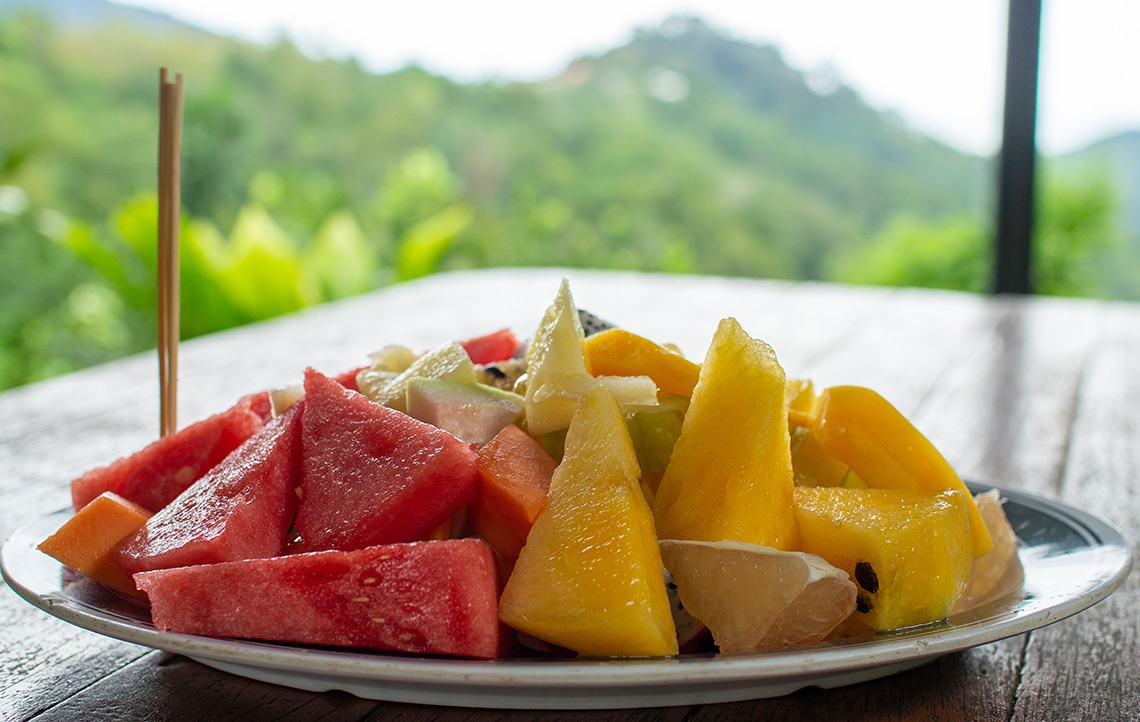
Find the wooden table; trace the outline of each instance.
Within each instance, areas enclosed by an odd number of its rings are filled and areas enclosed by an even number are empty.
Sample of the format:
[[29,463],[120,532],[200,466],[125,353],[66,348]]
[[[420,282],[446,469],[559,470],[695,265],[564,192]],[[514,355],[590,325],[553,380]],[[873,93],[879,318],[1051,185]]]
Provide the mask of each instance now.
[[[180,418],[184,424],[224,408],[245,392],[298,381],[305,365],[334,373],[360,364],[368,352],[392,342],[423,350],[443,341],[508,327],[529,336],[563,276],[569,277],[578,306],[655,339],[672,341],[699,360],[719,319],[733,314],[750,334],[772,344],[789,375],[814,379],[818,385],[858,383],[878,389],[932,439],[964,477],[1059,499],[1115,523],[1135,546],[1140,527],[1140,305],[1040,298],[993,298],[942,292],[566,270],[498,270],[437,276],[262,324],[187,342],[181,347]],[[1120,590],[1092,609],[1041,630],[945,657],[893,677],[833,690],[807,688],[784,698],[695,707],[554,714],[559,719],[629,720],[821,719],[1140,720],[1140,589],[1133,573]],[[341,693],[309,693],[228,675],[180,657],[112,640],[56,620],[27,604],[6,587],[0,593],[0,720],[225,720],[534,719],[544,713],[471,710],[366,701]],[[26,521],[69,504],[68,482],[81,472],[144,446],[158,434],[156,363],[153,355],[143,355],[0,394],[0,538]]]

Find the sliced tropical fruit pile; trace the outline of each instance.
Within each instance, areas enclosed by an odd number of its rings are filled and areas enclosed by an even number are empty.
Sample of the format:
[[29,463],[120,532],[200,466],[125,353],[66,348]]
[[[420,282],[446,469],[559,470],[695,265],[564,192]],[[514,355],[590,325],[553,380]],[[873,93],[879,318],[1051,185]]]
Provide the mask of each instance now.
[[663,657],[707,647],[729,653],[885,632],[937,622],[1015,591],[1022,580],[1016,539],[995,494],[973,498],[945,457],[881,395],[863,387],[837,386],[817,391],[809,379],[788,378],[773,349],[732,318],[721,319],[700,364],[670,345],[599,320],[578,308],[565,280],[526,343],[508,329],[440,344],[422,354],[400,345],[385,346],[360,367],[330,376],[308,368],[296,384],[242,398],[232,407],[73,482],[74,517],[40,546],[44,552],[120,593],[149,601],[156,628],[175,632],[481,658],[540,652],[597,657]]

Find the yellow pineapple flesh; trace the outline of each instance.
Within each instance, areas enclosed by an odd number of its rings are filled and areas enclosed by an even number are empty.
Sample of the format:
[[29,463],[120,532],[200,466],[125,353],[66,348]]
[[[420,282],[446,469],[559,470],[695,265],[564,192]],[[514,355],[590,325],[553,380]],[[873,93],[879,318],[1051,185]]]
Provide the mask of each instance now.
[[796,487],[795,506],[804,552],[818,555],[849,574],[859,587],[855,617],[876,631],[885,631],[937,621],[947,617],[969,582],[973,566],[973,543],[966,494],[958,490],[937,491],[827,487]]
[[795,551],[799,544],[792,497],[794,487],[791,461],[784,373],[769,345],[748,336],[734,319],[721,320],[706,356],[670,460],[656,492],[654,512],[660,538],[705,541],[731,540]]
[[663,568],[651,512],[640,488],[636,456],[617,403],[605,388],[598,385],[582,399],[567,433],[565,454],[551,481],[546,503],[536,519],[500,599],[500,618],[507,625],[539,639],[590,656],[657,656],[677,654],[678,646],[663,575]]

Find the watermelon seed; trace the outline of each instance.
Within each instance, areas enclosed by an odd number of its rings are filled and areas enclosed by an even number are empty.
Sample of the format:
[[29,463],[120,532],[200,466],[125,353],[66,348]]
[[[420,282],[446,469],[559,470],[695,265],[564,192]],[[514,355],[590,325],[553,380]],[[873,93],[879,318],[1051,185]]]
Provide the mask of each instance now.
[[371,621],[377,624],[383,624],[387,621],[386,620],[385,618],[371,618]]
[[373,577],[369,577],[364,579],[363,579],[362,583],[368,585],[375,584],[377,580]]
[[371,600],[367,597],[355,597],[349,601],[360,603],[366,603]]

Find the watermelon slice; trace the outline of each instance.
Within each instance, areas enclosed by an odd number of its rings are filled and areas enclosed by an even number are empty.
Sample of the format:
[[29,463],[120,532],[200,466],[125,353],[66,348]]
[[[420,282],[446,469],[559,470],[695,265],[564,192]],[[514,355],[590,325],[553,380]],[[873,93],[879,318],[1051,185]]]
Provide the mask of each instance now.
[[336,381],[346,388],[355,391],[360,391],[357,379],[359,373],[370,368],[370,366],[362,366],[342,373],[333,377]]
[[305,373],[305,412],[303,416],[301,498],[295,525],[310,550],[352,550],[374,545],[421,540],[473,496],[476,482],[476,454],[473,448],[446,432],[374,402],[310,368]]
[[255,402],[256,395],[245,397],[229,409],[161,438],[132,455],[118,459],[109,465],[88,472],[71,483],[73,506],[77,512],[105,491],[110,491],[153,512],[160,510],[264,426]]
[[371,547],[350,552],[326,551],[274,558],[161,570],[138,574],[133,579],[149,595],[153,623],[159,630],[216,637],[232,637],[486,658],[500,656],[506,639],[497,616],[499,585],[494,554],[484,542],[470,538]]
[[249,400],[251,410],[259,415],[262,420],[263,424],[268,423],[273,417],[271,400],[269,391],[263,391],[246,396],[238,402],[240,403]]
[[496,332],[459,342],[467,353],[474,364],[484,365],[509,359],[519,347],[520,343],[516,336],[508,329],[503,329]]
[[281,553],[296,512],[301,423],[304,402],[292,406],[156,515],[116,550],[115,559],[128,574],[157,569],[275,556]]

